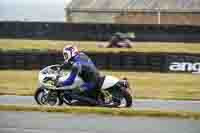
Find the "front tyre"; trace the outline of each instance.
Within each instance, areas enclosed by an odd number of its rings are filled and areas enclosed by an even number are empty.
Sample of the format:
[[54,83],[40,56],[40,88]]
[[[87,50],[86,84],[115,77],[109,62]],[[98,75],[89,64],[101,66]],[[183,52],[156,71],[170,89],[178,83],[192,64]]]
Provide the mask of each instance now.
[[45,88],[39,88],[35,91],[34,98],[35,100],[38,105],[49,105],[53,106],[58,105],[59,106],[63,104],[63,99],[62,101],[60,97],[56,97],[58,98],[51,100],[53,99],[49,99],[49,94]]
[[46,96],[47,98],[47,94],[45,94],[45,90],[42,88],[37,88],[35,92],[34,97],[35,100],[38,105],[42,105],[45,104],[45,98],[47,100]]

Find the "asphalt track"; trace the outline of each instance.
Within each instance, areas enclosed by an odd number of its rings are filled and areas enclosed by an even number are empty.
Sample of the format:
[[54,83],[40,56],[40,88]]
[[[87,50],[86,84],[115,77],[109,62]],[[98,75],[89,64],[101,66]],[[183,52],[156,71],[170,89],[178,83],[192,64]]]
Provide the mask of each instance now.
[[87,115],[81,115],[57,113],[27,112],[0,112],[0,133],[199,133],[200,131],[200,125],[199,127],[200,120],[186,119],[163,118],[141,117],[123,117],[109,116]]
[[[12,112],[0,111],[0,133],[111,133],[109,132],[116,133],[170,133],[200,133],[200,120],[190,119],[186,119],[159,117],[154,118],[152,117],[133,117],[111,116],[94,115],[72,114],[56,113],[34,112]],[[162,100],[144,100],[138,99],[134,100],[133,107],[135,109],[154,109],[173,110],[196,111],[200,112],[200,101],[184,101]],[[32,96],[0,96],[0,104],[6,104],[29,105],[34,105],[36,104]]]
[[[150,100],[134,99],[132,108],[137,109],[135,110],[144,109],[148,109],[165,110],[173,111],[176,110],[180,110],[187,111],[200,112],[200,101],[184,101],[166,100]],[[0,96],[0,104],[9,104],[26,105],[36,105],[36,103],[34,100],[33,96]]]

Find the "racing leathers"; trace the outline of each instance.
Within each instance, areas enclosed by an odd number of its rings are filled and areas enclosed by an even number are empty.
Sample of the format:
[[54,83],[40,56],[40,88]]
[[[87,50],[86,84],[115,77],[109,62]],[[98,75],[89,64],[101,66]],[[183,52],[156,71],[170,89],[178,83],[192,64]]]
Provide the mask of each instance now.
[[81,85],[80,90],[83,92],[92,92],[98,89],[98,83],[100,79],[100,74],[90,58],[85,54],[82,52],[80,52],[69,60],[68,65],[70,65],[71,69],[71,71],[70,76],[65,80],[58,84],[61,86],[68,86],[72,85],[76,77],[79,76],[85,82],[83,83],[85,84]]

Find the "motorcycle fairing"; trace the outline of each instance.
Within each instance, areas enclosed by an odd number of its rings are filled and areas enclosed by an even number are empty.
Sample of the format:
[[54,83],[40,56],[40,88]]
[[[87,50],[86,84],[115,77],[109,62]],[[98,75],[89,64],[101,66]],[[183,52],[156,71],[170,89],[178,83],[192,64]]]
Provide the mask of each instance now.
[[119,79],[115,77],[111,76],[106,76],[104,80],[103,84],[101,88],[101,89],[105,90],[103,89],[107,89],[113,86],[118,82],[119,82]]

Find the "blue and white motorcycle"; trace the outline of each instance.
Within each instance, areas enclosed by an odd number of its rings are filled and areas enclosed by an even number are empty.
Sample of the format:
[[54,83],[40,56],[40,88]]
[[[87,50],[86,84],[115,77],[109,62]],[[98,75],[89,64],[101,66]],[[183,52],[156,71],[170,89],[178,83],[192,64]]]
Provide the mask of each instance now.
[[39,72],[39,87],[36,89],[34,97],[38,105],[49,105],[53,106],[58,105],[63,105],[63,103],[67,104],[68,105],[76,105],[93,106],[114,107],[128,107],[132,106],[132,95],[130,87],[128,82],[125,78],[121,80],[115,77],[111,76],[102,76],[101,80],[99,82],[99,87],[97,92],[96,93],[95,98],[91,96],[84,93],[78,93],[79,89],[78,89],[84,82],[80,77],[76,77],[75,81],[74,82],[71,86],[61,87],[57,87],[55,86],[56,82],[65,80],[69,75],[69,72],[63,71],[65,70],[60,70],[60,65],[52,65],[46,67]]

